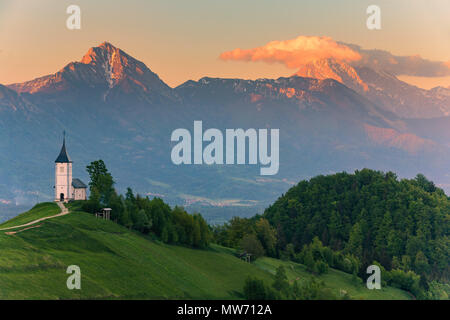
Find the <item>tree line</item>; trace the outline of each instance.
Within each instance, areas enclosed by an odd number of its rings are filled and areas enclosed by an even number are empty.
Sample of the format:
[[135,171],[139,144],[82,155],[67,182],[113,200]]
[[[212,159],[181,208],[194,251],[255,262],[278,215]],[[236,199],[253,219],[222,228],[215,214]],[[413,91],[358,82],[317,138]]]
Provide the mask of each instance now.
[[106,167],[105,163],[101,160],[97,160],[87,166],[87,171],[90,177],[90,195],[88,201],[83,203],[83,211],[94,213],[99,212],[101,208],[108,207],[112,209],[111,215],[111,219],[119,224],[147,235],[151,235],[156,237],[165,243],[178,244],[201,248],[207,247],[211,239],[211,232],[209,226],[201,215],[197,213],[190,215],[181,207],[176,206],[173,209],[160,198],[149,199],[149,197],[143,197],[138,194],[134,194],[131,188],[127,188],[126,195],[119,195],[114,188],[114,179]]

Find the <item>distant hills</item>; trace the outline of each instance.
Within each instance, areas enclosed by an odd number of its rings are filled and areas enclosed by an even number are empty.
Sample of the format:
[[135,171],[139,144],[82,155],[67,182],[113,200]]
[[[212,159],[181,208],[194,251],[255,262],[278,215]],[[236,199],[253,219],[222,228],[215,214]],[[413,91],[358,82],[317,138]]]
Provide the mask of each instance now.
[[[445,189],[450,191],[450,139],[449,95],[446,88],[423,90],[406,84],[390,74],[366,67],[348,66],[336,61],[327,61],[306,67],[302,74],[286,78],[253,80],[206,78],[187,82],[175,88],[170,88],[144,64],[106,42],[89,50],[79,62],[71,62],[57,73],[22,83],[0,86],[0,212],[7,207],[51,199],[54,173],[53,162],[60,148],[62,131],[67,130],[68,151],[74,161],[74,175],[87,180],[84,168],[90,162],[100,158],[104,160],[115,178],[119,189],[132,186],[143,195],[158,195],[170,203],[185,204],[189,208],[201,210],[207,218],[210,209],[215,221],[239,214],[250,215],[260,211],[298,180],[320,174],[367,167],[398,172],[400,176],[412,177],[421,172]],[[170,141],[171,132],[178,127],[192,130],[193,120],[202,120],[204,128],[280,128],[280,172],[274,177],[261,177],[258,166],[176,166],[171,163],[170,152],[173,145]]]

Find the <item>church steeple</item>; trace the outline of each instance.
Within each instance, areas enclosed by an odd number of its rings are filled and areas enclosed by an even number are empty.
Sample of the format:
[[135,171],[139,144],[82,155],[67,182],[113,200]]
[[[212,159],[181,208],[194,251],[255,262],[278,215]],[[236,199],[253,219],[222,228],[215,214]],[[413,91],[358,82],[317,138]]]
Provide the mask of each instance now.
[[63,144],[59,155],[55,161],[55,163],[69,163],[73,162],[70,159],[70,158],[67,153],[65,143],[65,130],[63,133],[64,138],[63,139]]

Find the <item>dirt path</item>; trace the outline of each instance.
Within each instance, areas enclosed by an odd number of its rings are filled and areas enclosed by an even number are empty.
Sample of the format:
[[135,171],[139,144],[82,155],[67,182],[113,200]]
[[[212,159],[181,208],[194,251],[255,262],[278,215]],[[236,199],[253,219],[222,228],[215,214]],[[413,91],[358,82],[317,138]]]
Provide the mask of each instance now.
[[17,233],[25,231],[30,229],[37,228],[41,227],[42,225],[43,224],[38,224],[40,225],[32,226],[28,227],[24,229],[16,231],[5,232],[6,235],[13,235]]
[[[64,203],[60,202],[57,202],[57,205],[60,207],[61,211],[60,213],[55,215],[41,218],[22,225],[15,226],[1,229],[0,230],[1,231],[19,228],[23,227],[27,227],[45,220],[50,219],[57,217],[62,216],[69,214],[69,210],[65,207]],[[20,230],[22,231],[26,230],[24,229],[25,230]],[[21,232],[19,231],[18,231],[16,232]]]

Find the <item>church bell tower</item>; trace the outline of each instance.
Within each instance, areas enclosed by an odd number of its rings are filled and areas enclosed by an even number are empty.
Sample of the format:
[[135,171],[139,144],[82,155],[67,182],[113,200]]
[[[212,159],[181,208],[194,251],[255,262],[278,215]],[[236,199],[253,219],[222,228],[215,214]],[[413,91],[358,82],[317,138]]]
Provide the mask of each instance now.
[[55,201],[60,201],[65,202],[69,201],[72,197],[73,193],[72,178],[72,162],[69,157],[67,153],[65,141],[65,131],[64,133],[63,144],[59,155],[55,161]]

